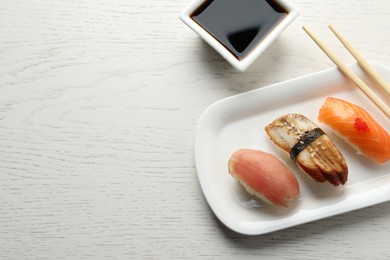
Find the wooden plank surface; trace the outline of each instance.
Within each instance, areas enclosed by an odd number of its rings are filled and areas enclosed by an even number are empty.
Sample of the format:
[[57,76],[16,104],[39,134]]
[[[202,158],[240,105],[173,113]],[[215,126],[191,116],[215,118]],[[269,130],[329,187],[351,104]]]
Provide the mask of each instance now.
[[195,129],[199,116],[211,104],[219,99],[334,66],[300,28],[305,24],[310,25],[347,62],[354,61],[326,27],[330,22],[338,27],[370,61],[390,66],[390,18],[390,2],[385,0],[306,1],[294,0],[301,15],[273,44],[246,73],[237,72],[213,50],[179,20],[178,15],[190,1],[60,0],[1,0],[0,8],[0,259],[284,259],[390,259],[390,251],[388,247],[390,204],[386,203],[261,236],[250,237],[234,233],[222,225],[208,208],[197,179],[193,148]]

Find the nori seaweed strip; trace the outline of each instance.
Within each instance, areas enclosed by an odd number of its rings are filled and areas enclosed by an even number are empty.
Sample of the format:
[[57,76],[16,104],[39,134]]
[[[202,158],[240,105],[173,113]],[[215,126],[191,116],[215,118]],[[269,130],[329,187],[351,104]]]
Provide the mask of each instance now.
[[290,153],[290,157],[295,163],[297,157],[301,151],[303,151],[308,145],[314,141],[319,137],[324,134],[325,134],[322,129],[318,128],[315,128],[307,132],[305,132],[304,136],[297,142],[291,150]]

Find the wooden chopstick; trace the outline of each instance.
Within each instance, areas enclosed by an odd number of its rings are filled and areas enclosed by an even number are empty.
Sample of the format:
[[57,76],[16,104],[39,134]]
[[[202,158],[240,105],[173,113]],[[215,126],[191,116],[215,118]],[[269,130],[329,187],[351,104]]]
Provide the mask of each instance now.
[[329,47],[318,38],[305,26],[303,26],[303,29],[324,52],[338,67],[341,72],[346,76],[350,78],[359,88],[390,120],[390,110],[383,101],[379,99],[371,89],[351,70],[338,56],[331,51]]
[[390,95],[390,84],[386,82],[382,76],[375,70],[359,52],[342,36],[340,32],[335,29],[333,25],[329,25],[330,30],[331,30],[345,47],[358,62],[359,64],[366,73],[389,95]]

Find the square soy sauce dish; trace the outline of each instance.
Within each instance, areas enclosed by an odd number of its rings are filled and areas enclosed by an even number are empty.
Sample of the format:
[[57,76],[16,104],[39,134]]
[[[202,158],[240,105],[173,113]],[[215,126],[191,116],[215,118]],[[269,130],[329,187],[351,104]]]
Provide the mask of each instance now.
[[288,0],[194,0],[180,15],[180,19],[188,26],[199,35],[234,67],[240,71],[245,71],[278,36],[299,14]]

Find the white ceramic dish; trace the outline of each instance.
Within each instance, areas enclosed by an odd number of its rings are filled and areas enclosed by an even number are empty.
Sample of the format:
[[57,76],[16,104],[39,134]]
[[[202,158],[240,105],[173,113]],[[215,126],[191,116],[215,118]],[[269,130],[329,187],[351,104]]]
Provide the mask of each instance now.
[[233,54],[210,34],[191,18],[191,14],[203,4],[207,0],[193,0],[183,11],[179,17],[182,21],[201,37],[212,47],[219,53],[235,68],[240,71],[245,71],[263,52],[287,27],[298,15],[297,11],[291,3],[291,1],[285,0],[276,0],[289,14],[268,34],[266,38],[259,43],[255,49],[242,60],[237,59]]
[[[217,102],[208,108],[200,119],[196,130],[195,151],[196,166],[200,183],[205,196],[211,208],[216,215],[226,226],[235,231],[243,234],[254,235],[262,234],[354,210],[390,200],[390,163],[378,165],[361,155],[357,155],[351,146],[339,138],[328,128],[317,121],[318,111],[326,97],[331,96],[346,100],[363,107],[382,124],[388,132],[390,128],[390,121],[354,86],[335,68],[230,97]],[[335,187],[327,183],[317,183],[311,180],[292,163],[287,155],[276,147],[269,139],[263,128],[274,119],[288,113],[302,113],[319,125],[331,137],[346,159],[349,167],[349,178],[345,186]],[[228,174],[227,163],[232,153],[239,148],[248,148],[259,149],[274,154],[294,171],[300,184],[301,193],[299,199],[288,208],[281,208],[264,204],[255,200]],[[390,70],[385,67],[373,64],[386,79],[390,81]],[[363,74],[357,65],[350,65],[362,78]]]

